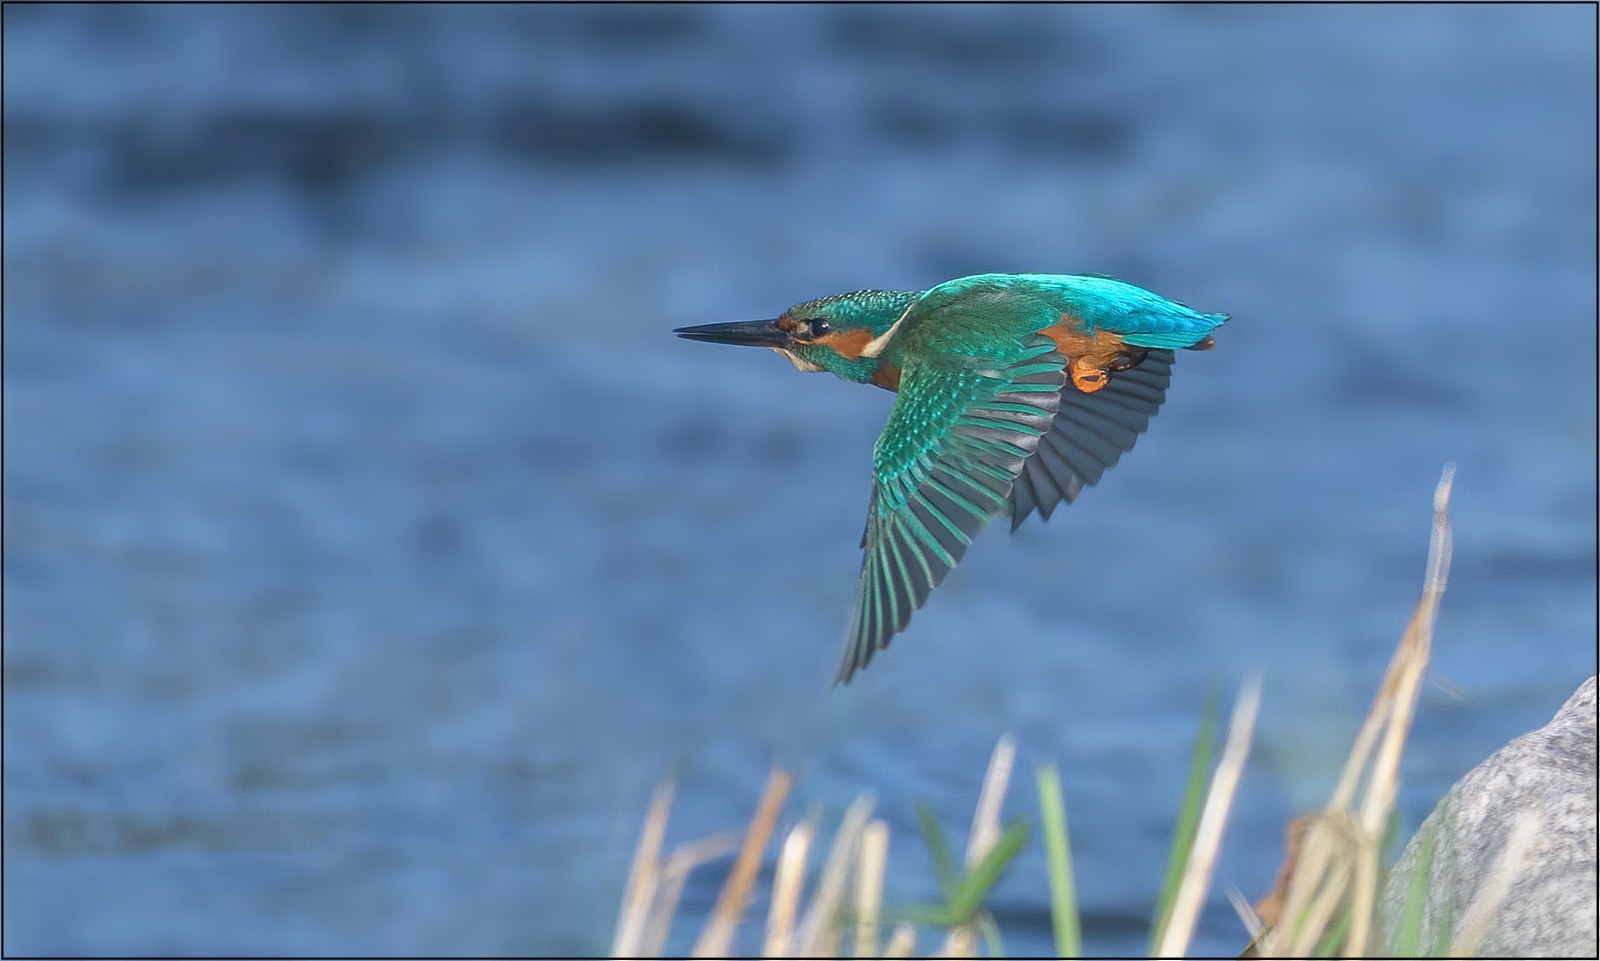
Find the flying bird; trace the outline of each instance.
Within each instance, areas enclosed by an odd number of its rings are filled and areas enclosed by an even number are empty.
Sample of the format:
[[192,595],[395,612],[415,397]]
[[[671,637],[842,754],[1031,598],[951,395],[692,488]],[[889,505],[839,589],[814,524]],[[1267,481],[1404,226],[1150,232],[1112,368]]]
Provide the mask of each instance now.
[[874,483],[862,545],[864,555],[849,633],[835,683],[846,682],[899,632],[963,556],[972,539],[992,518],[1009,512],[1013,531],[1035,510],[1046,520],[1061,502],[1070,503],[1132,447],[1164,400],[1176,349],[1206,350],[1214,346],[1212,332],[1228,320],[1225,314],[1203,313],[1106,275],[990,274],[962,277],[923,291],[864,290],[811,300],[789,308],[776,319],[685,327],[674,332],[689,340],[772,348],[804,372],[826,371],[846,380],[875,385],[898,393],[873,455]]

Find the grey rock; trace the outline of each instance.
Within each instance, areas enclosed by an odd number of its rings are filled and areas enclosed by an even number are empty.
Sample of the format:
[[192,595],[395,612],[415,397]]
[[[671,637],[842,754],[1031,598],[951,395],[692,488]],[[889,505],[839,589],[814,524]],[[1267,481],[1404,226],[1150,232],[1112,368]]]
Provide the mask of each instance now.
[[1582,684],[1547,726],[1511,741],[1460,779],[1422,825],[1390,875],[1384,891],[1382,914],[1391,949],[1396,947],[1407,895],[1430,837],[1432,850],[1426,868],[1419,951],[1435,955],[1462,941],[1478,956],[1597,957],[1596,841],[1597,821],[1596,678]]

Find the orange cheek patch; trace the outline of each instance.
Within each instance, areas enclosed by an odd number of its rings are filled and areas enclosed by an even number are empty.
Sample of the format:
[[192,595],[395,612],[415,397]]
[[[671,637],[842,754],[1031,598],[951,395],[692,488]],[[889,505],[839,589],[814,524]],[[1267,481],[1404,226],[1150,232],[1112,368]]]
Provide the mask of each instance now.
[[840,333],[830,334],[814,342],[828,347],[846,359],[853,360],[859,359],[863,351],[873,338],[871,328],[861,328]]

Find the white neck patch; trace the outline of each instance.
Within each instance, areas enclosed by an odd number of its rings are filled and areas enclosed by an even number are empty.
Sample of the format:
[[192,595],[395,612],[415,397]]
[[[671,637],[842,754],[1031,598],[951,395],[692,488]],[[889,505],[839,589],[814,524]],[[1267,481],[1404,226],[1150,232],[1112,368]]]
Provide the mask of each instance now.
[[861,356],[871,358],[879,357],[910,312],[915,303],[908,307],[898,320],[883,334],[868,342],[861,352]]
[[806,360],[786,349],[774,347],[770,348],[787,358],[797,370],[808,373],[815,372],[821,372],[825,369],[821,366]]

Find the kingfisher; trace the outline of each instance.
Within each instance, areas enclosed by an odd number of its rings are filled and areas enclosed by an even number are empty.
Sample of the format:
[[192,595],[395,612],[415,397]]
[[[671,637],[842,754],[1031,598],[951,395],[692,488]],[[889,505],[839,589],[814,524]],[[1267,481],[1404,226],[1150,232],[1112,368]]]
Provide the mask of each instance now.
[[1036,510],[1045,521],[1062,502],[1071,503],[1136,443],[1165,399],[1176,349],[1209,350],[1227,314],[1202,313],[1137,286],[1101,274],[986,274],[957,278],[923,291],[860,290],[799,303],[774,319],[683,327],[673,332],[692,341],[773,348],[802,372],[823,372],[898,394],[873,452],[873,488],[861,547],[864,553],[848,636],[834,683],[846,683],[898,634],[965,553],[974,536],[993,518],[1009,513],[1013,532]]

